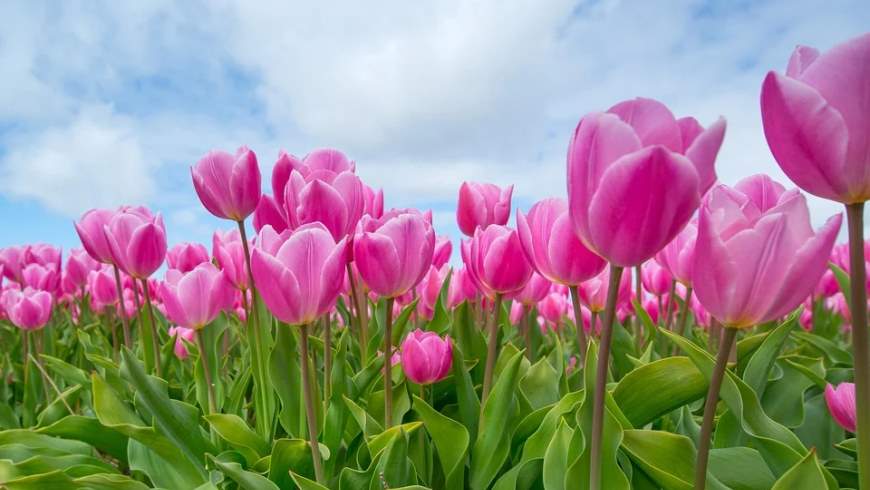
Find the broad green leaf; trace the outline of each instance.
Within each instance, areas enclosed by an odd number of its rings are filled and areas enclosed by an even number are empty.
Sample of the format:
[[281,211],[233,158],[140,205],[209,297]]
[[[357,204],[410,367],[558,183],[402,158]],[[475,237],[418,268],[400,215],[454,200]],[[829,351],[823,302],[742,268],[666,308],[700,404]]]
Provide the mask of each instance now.
[[575,431],[566,423],[565,419],[561,419],[558,427],[545,453],[543,465],[543,482],[545,490],[564,490],[566,487],[565,477],[569,463],[569,446]]
[[272,382],[275,392],[280,400],[282,408],[278,414],[279,421],[286,432],[295,437],[303,437],[305,433],[305,412],[303,404],[301,367],[298,360],[299,358],[297,346],[291,327],[284,325],[279,325],[269,361]]
[[496,482],[491,490],[529,490],[533,488],[540,488],[540,484],[536,486],[541,478],[543,471],[543,458],[534,458],[520,463],[503,474]]
[[472,441],[476,439],[478,427],[480,410],[480,401],[476,392],[469,372],[466,368],[463,353],[458,347],[453,350],[453,359],[451,368],[456,389],[456,394],[461,421],[468,430],[470,437]]
[[461,424],[438,412],[421,399],[415,396],[413,405],[415,413],[419,415],[431,437],[439,456],[443,470],[446,483],[449,488],[459,488],[463,485],[465,460],[469,444],[469,436],[465,427]]
[[551,405],[559,400],[559,385],[560,373],[556,372],[546,358],[542,358],[528,369],[525,375],[520,382],[520,389],[530,403],[533,410],[547,405]]
[[101,424],[96,418],[77,415],[69,415],[49,426],[38,429],[38,433],[65,439],[81,441],[91,445],[103,452],[109,454],[122,462],[126,462],[127,454],[127,444],[128,438],[114,430],[108,428]]
[[759,398],[763,396],[767,384],[769,373],[787,337],[797,323],[797,319],[801,309],[790,315],[788,319],[767,335],[761,345],[754,353],[748,362],[742,377],[748,386],[753,389]]
[[[643,469],[644,473],[664,489],[689,490],[693,487],[696,452],[694,445],[687,437],[663,431],[645,430],[626,430],[623,435],[622,447],[639,467]],[[727,490],[708,470],[707,483],[707,489],[712,490],[716,489]]]
[[416,484],[417,480],[413,465],[408,457],[408,439],[407,435],[400,425],[398,434],[390,440],[389,444],[384,450],[377,464],[375,473],[370,483],[370,490],[376,490]]
[[244,490],[280,490],[280,488],[267,478],[256,473],[244,470],[240,464],[235,462],[223,462],[214,457],[209,454],[209,459],[217,468],[234,481]]
[[705,396],[707,389],[707,380],[694,364],[687,357],[668,357],[642,366],[632,371],[620,380],[613,392],[613,398],[634,427],[641,427],[678,408]]
[[783,474],[773,485],[772,490],[822,490],[831,488],[824,474],[814,451],[809,451],[804,458]]
[[237,450],[244,455],[249,465],[253,465],[258,460],[270,452],[269,445],[244,422],[240,417],[230,414],[212,414],[204,416],[205,419],[217,433],[220,437],[229,443]]
[[59,490],[74,489],[101,490],[148,490],[147,486],[124,475],[106,474],[97,474],[74,478],[61,471],[57,470],[52,472],[20,478],[4,482],[4,487],[9,490],[44,490],[55,489]]
[[[730,447],[728,448],[713,448],[709,454],[708,471],[722,483],[733,490],[765,490],[771,488],[776,479],[757,450],[746,447]],[[739,471],[734,470],[739,467]]]
[[400,435],[404,438],[406,434],[411,434],[424,424],[421,422],[410,422],[397,426],[391,427],[373,438],[367,443],[369,451],[373,458],[375,457],[390,444],[392,440]]
[[274,443],[271,455],[268,476],[279,488],[292,488],[290,471],[309,478],[314,478],[314,471],[310,447],[306,441],[301,439],[278,439]]

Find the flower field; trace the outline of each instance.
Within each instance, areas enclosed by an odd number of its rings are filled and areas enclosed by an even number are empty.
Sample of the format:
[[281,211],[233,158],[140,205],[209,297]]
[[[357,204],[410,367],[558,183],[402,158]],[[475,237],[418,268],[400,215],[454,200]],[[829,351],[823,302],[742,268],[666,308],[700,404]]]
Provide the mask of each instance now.
[[[565,197],[549,197],[523,210],[512,205],[513,187],[467,181],[457,190],[456,221],[465,238],[457,243],[435,232],[431,210],[385,207],[385,191],[371,188],[356,173],[357,163],[337,149],[317,149],[301,157],[282,152],[265,178],[254,150],[210,151],[191,167],[191,186],[206,212],[226,221],[210,243],[174,243],[159,211],[132,205],[88,211],[70,227],[82,246],[69,250],[42,243],[0,248],[0,371],[0,488],[11,489],[450,489],[870,489],[870,338],[867,325],[870,249],[864,242],[864,202],[870,198],[870,33],[823,51],[800,46],[782,71],[758,81],[764,137],[789,182],[758,173],[728,186],[717,181],[716,159],[727,132],[726,119],[699,122],[649,98],[634,98],[582,116],[566,144]],[[812,223],[805,193],[841,203],[845,212]]]

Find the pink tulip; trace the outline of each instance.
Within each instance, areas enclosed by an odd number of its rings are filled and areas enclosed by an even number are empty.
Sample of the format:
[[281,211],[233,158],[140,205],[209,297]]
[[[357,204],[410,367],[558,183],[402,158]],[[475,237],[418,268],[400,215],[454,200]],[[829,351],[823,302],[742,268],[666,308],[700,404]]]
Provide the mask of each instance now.
[[[605,310],[610,271],[610,267],[606,266],[598,275],[582,283],[578,287],[578,295],[581,302],[593,312],[599,313]],[[629,302],[632,294],[631,281],[631,275],[627,274],[623,274],[619,284],[619,289],[617,299],[617,306]]]
[[668,271],[673,278],[684,285],[691,285],[694,261],[694,255],[695,243],[697,236],[697,223],[693,221],[686,225],[655,257],[656,262]]
[[289,179],[283,191],[285,215],[290,229],[294,229],[308,223],[321,222],[330,232],[335,240],[339,240],[354,231],[365,210],[365,199],[362,181],[349,170],[338,173],[324,169],[313,171],[306,176],[295,170],[291,172]]
[[27,265],[23,268],[21,273],[22,277],[22,284],[26,287],[38,290],[46,291],[52,293],[56,292],[58,289],[60,278],[59,272],[53,264],[45,266],[36,263],[32,263]]
[[212,253],[223,274],[232,285],[238,289],[248,289],[248,274],[245,263],[244,245],[241,238],[241,235],[238,229],[233,229],[225,232],[219,231],[215,231],[213,235],[212,246]]
[[549,325],[556,327],[561,323],[562,319],[566,316],[569,309],[567,297],[559,293],[551,292],[543,299],[538,303],[537,308],[538,312]]
[[122,270],[131,276],[140,279],[145,279],[156,271],[163,263],[167,249],[165,228],[160,214],[154,216],[144,208],[127,208],[119,211],[104,228],[105,234],[109,244],[113,262]]
[[277,235],[270,226],[263,227],[259,235],[252,256],[252,269],[255,282],[266,306],[279,320],[292,325],[309,324],[332,309],[342,286],[347,258],[347,248],[345,239],[335,242],[327,229],[321,224],[315,223],[303,226],[292,232]]
[[449,374],[452,364],[452,344],[449,335],[443,339],[433,332],[427,332],[417,329],[407,335],[401,346],[401,364],[406,377],[415,383],[423,385],[434,383],[443,379]]
[[697,208],[702,194],[715,180],[714,162],[724,135],[725,123],[722,118],[705,130],[692,119],[677,120],[662,103],[648,99],[635,99],[618,104],[605,113],[593,113],[583,117],[577,127],[568,150],[568,190],[570,214],[576,233],[588,247],[615,265],[626,267],[638,265],[650,258],[674,238],[689,220]]
[[194,343],[195,339],[196,330],[182,327],[174,326],[175,327],[170,327],[169,332],[170,337],[176,336],[174,348],[175,355],[181,360],[185,360],[189,355],[185,341],[192,343]]
[[808,332],[813,331],[813,320],[812,305],[805,305],[804,311],[803,309],[799,318],[799,323],[804,330]]
[[378,221],[365,217],[361,226],[364,231],[356,235],[353,246],[354,261],[361,277],[367,286],[378,295],[388,298],[400,296],[417,285],[429,269],[434,251],[435,237],[431,224],[418,214],[405,213],[392,216],[388,213]]
[[540,301],[549,293],[552,283],[538,273],[533,273],[529,280],[523,288],[511,294],[511,299],[523,305],[530,306]]
[[473,301],[477,299],[478,293],[477,287],[469,275],[467,269],[463,267],[455,270],[452,275],[448,291],[447,306],[451,309],[455,308],[465,301],[469,300]]
[[460,229],[466,236],[473,237],[477,228],[483,229],[492,224],[505,225],[509,219],[511,208],[512,184],[503,189],[493,184],[485,183],[463,182],[460,188],[457,209],[457,221]]
[[517,216],[517,227],[526,255],[539,273],[551,281],[562,284],[574,286],[598,274],[605,267],[605,260],[588,249],[575,235],[569,214],[567,200],[558,198],[547,198],[533,205],[527,216],[518,211]]
[[4,309],[10,320],[17,327],[24,330],[36,330],[44,327],[50,319],[52,307],[52,297],[49,292],[26,288],[22,290],[7,289],[0,298]]
[[852,433],[856,432],[856,408],[855,387],[854,383],[844,382],[834,387],[828,383],[825,388],[825,398],[829,411],[836,422],[847,431]]
[[90,294],[93,310],[101,311],[107,306],[115,305],[118,300],[118,295],[111,267],[104,266],[96,270],[93,270],[88,273],[87,284],[87,288]]
[[72,285],[76,288],[80,288],[86,285],[90,272],[99,269],[99,263],[95,261],[84,249],[72,248],[66,262],[66,276]]
[[115,211],[104,209],[91,209],[83,214],[79,221],[73,224],[84,248],[93,259],[99,262],[109,264],[114,264],[110,247],[105,234],[104,229],[115,215]]
[[442,286],[450,270],[446,265],[438,269],[433,264],[416,288],[416,294],[418,299],[417,310],[419,315],[426,320],[432,320]]
[[836,46],[823,54],[812,48],[800,46],[792,54],[785,75],[770,71],[764,81],[761,94],[762,119],[766,138],[773,154],[782,169],[790,179],[807,192],[828,199],[849,204],[870,200],[870,92],[867,88],[867,81],[870,76],[870,34],[864,34]]
[[[841,222],[842,215],[833,216],[815,235],[810,225],[809,212],[805,199],[797,189],[781,192],[781,187],[765,175],[746,178],[733,189],[722,185],[715,187],[707,196],[701,209],[695,255],[694,286],[698,298],[711,315],[727,327],[746,328],[778,318],[793,310],[810,294],[824,271]],[[756,189],[766,187],[768,191],[743,193],[740,189]]]
[[364,183],[362,186],[364,199],[364,214],[376,219],[382,218],[384,211],[384,197],[383,190],[380,189],[376,191]]
[[462,250],[463,260],[471,277],[485,296],[492,298],[499,294],[510,294],[523,288],[531,277],[533,270],[531,265],[527,259],[517,231],[505,226],[492,224],[483,229],[476,230],[473,238],[463,243]]
[[509,314],[509,320],[512,325],[518,325],[521,323],[523,315],[527,314],[526,307],[522,303],[515,301],[511,303],[511,308]]
[[42,243],[44,244],[35,244],[24,246],[24,262],[27,264],[38,264],[44,266],[52,266],[56,271],[60,272],[62,264],[62,250],[54,246]]
[[191,168],[191,173],[195,190],[204,207],[216,217],[236,221],[242,221],[253,213],[259,202],[261,193],[261,177],[255,153],[244,146],[237,150],[235,155],[216,150],[210,151]]
[[432,261],[432,265],[438,268],[440,268],[449,262],[452,251],[452,244],[448,236],[437,236],[436,238]]
[[[669,271],[660,265],[655,261],[649,261],[644,263],[641,270],[642,282],[643,288],[648,292],[656,296],[661,296],[669,292],[671,285],[673,279]],[[639,302],[642,299],[638,298]]]
[[183,242],[176,245],[167,251],[166,260],[170,269],[175,269],[182,273],[186,273],[192,270],[201,263],[210,262],[208,251],[202,244],[196,243]]
[[266,225],[270,225],[279,233],[287,229],[287,221],[283,209],[273,197],[263,193],[257,207],[254,212],[253,219],[253,226],[257,234]]
[[653,323],[654,324],[658,324],[660,316],[659,303],[657,299],[649,297],[643,300],[642,304],[643,308],[650,317]]
[[0,249],[0,266],[2,266],[3,276],[20,284],[22,282],[21,271],[25,264],[24,257],[24,247],[11,246]]
[[179,326],[196,330],[200,329],[211,323],[221,311],[228,309],[232,306],[233,296],[232,286],[215,266],[205,261],[186,274],[174,269],[167,270],[165,280],[160,286],[158,296],[162,301],[169,319]]

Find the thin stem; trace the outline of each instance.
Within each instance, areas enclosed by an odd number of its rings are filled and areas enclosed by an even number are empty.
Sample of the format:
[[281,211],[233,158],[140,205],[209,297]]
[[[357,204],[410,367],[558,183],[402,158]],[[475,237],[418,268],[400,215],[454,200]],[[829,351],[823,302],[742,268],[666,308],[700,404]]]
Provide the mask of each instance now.
[[368,339],[367,324],[368,324],[366,300],[361,291],[357,288],[354,273],[349,262],[346,267],[351,290],[351,294],[355,307],[359,329],[359,342],[363,367],[367,364],[368,358]]
[[587,341],[583,325],[583,320],[578,291],[578,287],[575,285],[571,285],[569,289],[571,296],[573,307],[576,326],[577,343],[579,354],[579,359],[581,366],[585,362],[585,358],[587,346]]
[[22,363],[24,367],[23,378],[23,386],[25,389],[29,386],[28,377],[29,379],[30,343],[30,330],[21,330],[22,338]]
[[610,276],[599,350],[597,361],[594,397],[590,457],[590,490],[601,490],[601,453],[603,426],[605,394],[612,333],[612,324],[614,319],[620,280],[624,268],[611,264]]
[[314,469],[317,482],[321,484],[325,483],[320,452],[319,451],[317,426],[318,428],[317,418],[314,403],[314,398],[309,371],[309,366],[308,325],[300,325],[301,337],[300,350],[304,396],[309,439],[309,444],[311,449]]
[[120,273],[118,267],[113,264],[112,266],[114,274],[119,307],[119,316],[121,317],[123,329],[124,343],[128,349],[132,349],[132,344],[130,332],[129,321],[126,314],[126,310],[124,306],[123,290]]
[[534,354],[532,346],[531,331],[531,325],[529,321],[530,311],[530,307],[524,305],[520,323],[520,328],[523,334],[527,357],[530,362],[534,362]]
[[208,404],[209,414],[213,414],[217,412],[216,405],[215,387],[213,382],[212,375],[208,358],[208,354],[203,336],[202,329],[197,329],[195,335],[196,340],[204,373],[207,390]]
[[[688,325],[687,324],[688,311],[690,308],[690,300],[692,292],[692,288],[690,285],[686,290],[686,297],[680,309],[680,315],[678,320],[677,329],[678,333],[682,336],[686,338]],[[676,356],[679,349],[677,345],[675,344],[672,349],[672,356]]]
[[141,283],[143,288],[146,310],[149,321],[149,326],[151,334],[151,339],[153,354],[155,372],[158,377],[162,377],[161,355],[159,343],[159,336],[156,327],[154,313],[149,291],[149,287],[146,280],[142,278]]
[[851,284],[850,299],[852,322],[852,340],[854,360],[854,377],[856,393],[857,458],[859,469],[859,488],[870,488],[870,335],[867,323],[867,302],[863,228],[863,220],[864,202],[846,205],[849,237]]
[[716,407],[718,402],[720,389],[726,368],[728,357],[735,340],[737,329],[725,327],[722,341],[716,359],[708,390],[704,411],[695,470],[695,490],[704,490],[706,483],[706,477],[709,451],[711,443],[711,438]]
[[392,378],[391,374],[392,370],[392,313],[394,298],[387,298],[386,303],[386,315],[384,337],[384,365],[383,369],[384,385],[384,405],[385,429],[389,429],[393,425],[392,414]]
[[331,394],[332,360],[332,337],[330,315],[328,313],[322,317],[325,339],[324,354],[324,402],[327,410]]
[[671,285],[667,299],[665,319],[665,328],[671,331],[672,322],[674,298],[676,291],[676,287],[677,281],[672,279]]
[[74,413],[73,409],[70,407],[62,393],[49,375],[45,370],[41,364],[38,359],[29,354],[29,357],[33,362],[45,379],[55,392],[63,404],[70,414]]
[[151,330],[145,328],[145,322],[143,318],[144,313],[137,283],[135,278],[133,278],[133,285],[132,289],[134,293],[134,301],[136,309],[136,313],[138,324],[138,331],[144,344],[143,349],[144,360],[146,372],[150,374],[154,373],[153,341],[151,338]]
[[502,302],[502,297],[501,293],[496,293],[492,315],[488,319],[489,323],[488,327],[489,335],[482,396],[481,405],[481,410],[492,386],[492,382],[493,372],[497,356],[499,322],[499,318]]

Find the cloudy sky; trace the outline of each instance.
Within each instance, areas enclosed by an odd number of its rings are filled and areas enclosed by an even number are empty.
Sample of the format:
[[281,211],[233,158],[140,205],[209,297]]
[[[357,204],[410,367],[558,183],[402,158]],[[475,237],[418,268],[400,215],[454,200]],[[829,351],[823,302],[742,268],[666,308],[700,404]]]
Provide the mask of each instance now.
[[[693,115],[706,125],[722,114],[728,121],[728,133],[717,165],[720,180],[730,184],[751,173],[766,172],[785,180],[772,158],[761,133],[758,97],[764,73],[783,69],[795,44],[825,48],[870,29],[870,3],[865,0],[673,1],[632,1],[508,0],[393,2],[48,2],[16,0],[0,3],[0,220],[0,246],[42,241],[71,246],[78,244],[70,222],[88,208],[143,203],[165,214],[170,243],[189,240],[209,242],[212,229],[229,226],[211,217],[199,204],[190,182],[189,167],[210,148],[233,150],[244,143],[257,152],[266,183],[279,149],[302,156],[316,147],[337,147],[357,161],[358,173],[371,185],[385,189],[387,206],[433,208],[438,232],[457,235],[453,209],[459,184],[465,179],[515,185],[515,205],[525,209],[542,196],[564,195],[564,157],[569,136],[581,115],[639,95],[663,100],[678,116]],[[836,205],[813,199],[811,205],[816,225],[840,209]]]

